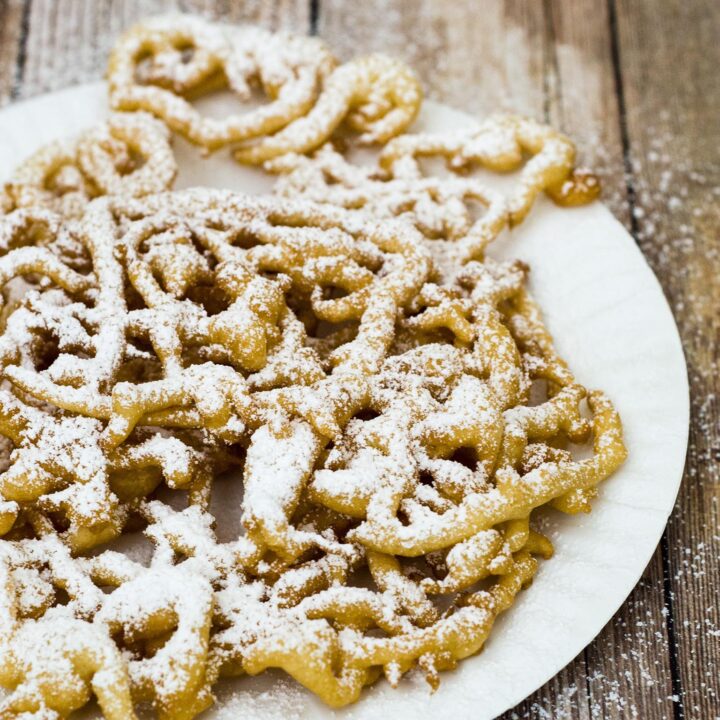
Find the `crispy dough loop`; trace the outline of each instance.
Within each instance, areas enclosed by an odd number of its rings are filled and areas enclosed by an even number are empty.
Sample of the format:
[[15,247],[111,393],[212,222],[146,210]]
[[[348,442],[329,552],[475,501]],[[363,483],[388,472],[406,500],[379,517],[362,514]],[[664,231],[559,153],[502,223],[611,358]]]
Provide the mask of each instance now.
[[[569,139],[550,128],[527,118],[512,116],[497,116],[481,123],[479,129],[449,133],[406,134],[390,140],[382,151],[376,165],[352,165],[332,145],[326,144],[309,157],[303,156],[311,147],[289,148],[277,158],[271,157],[265,164],[266,170],[283,175],[274,188],[275,193],[284,197],[300,197],[360,211],[370,217],[404,217],[414,223],[429,240],[441,275],[446,276],[453,266],[475,260],[483,260],[486,249],[506,227],[519,224],[526,217],[539,193],[544,191],[559,205],[568,206],[584,204],[598,197],[601,188],[598,178],[588,170],[574,168],[575,147]],[[516,189],[508,196],[488,188],[481,178],[463,175],[477,167],[496,172],[521,171]],[[443,157],[452,173],[448,176],[424,168],[421,160]],[[485,206],[478,218],[474,206]],[[431,242],[439,238],[455,242]]]
[[77,218],[82,215],[88,202],[94,198],[105,195],[122,195],[128,197],[140,197],[170,189],[175,179],[177,166],[170,144],[169,134],[163,125],[145,113],[115,113],[105,122],[92,129],[73,142],[56,142],[46,145],[23,162],[15,171],[4,192],[10,206],[5,210],[45,208],[66,217]]
[[[381,153],[380,166],[389,170],[398,165],[404,165],[423,157],[443,157],[451,170],[462,171],[479,166],[494,172],[510,172],[522,168],[517,187],[508,200],[510,225],[517,225],[524,220],[540,192],[546,191],[554,201],[561,205],[584,204],[598,197],[600,190],[599,179],[588,171],[574,169],[575,146],[568,138],[546,125],[541,124],[531,119],[517,116],[497,116],[484,121],[478,129],[454,133],[405,135],[390,142]],[[532,156],[525,162],[525,154]]]
[[[4,390],[0,398],[0,431],[14,442],[15,448],[7,470],[0,475],[0,496],[3,500],[3,534],[8,533],[18,519],[18,508],[61,515],[65,527],[60,536],[76,551],[83,551],[120,535],[127,518],[125,503],[152,492],[163,480],[173,489],[191,488],[197,483],[208,460],[204,454],[177,438],[150,434],[133,438],[133,442],[108,455],[102,449],[101,424],[93,418],[52,416],[15,398]],[[145,484],[135,481],[133,489],[123,491],[122,473],[145,471]],[[46,526],[46,531],[55,532],[52,525]]]
[[[461,504],[441,514],[425,514],[423,524],[403,526],[397,519],[382,516],[377,520],[369,516],[366,522],[350,535],[353,539],[377,551],[394,554],[416,556],[451,545],[495,524],[515,518],[527,508],[534,508],[551,501],[576,487],[589,490],[613,473],[624,461],[626,453],[622,440],[622,430],[619,418],[606,397],[594,391],[587,399],[594,413],[593,422],[595,455],[591,459],[573,462],[545,463],[528,474],[526,480],[510,469],[503,468],[502,488],[483,494],[471,494]],[[537,430],[542,433],[545,426],[540,425]]]
[[247,144],[234,151],[234,158],[244,164],[257,165],[288,153],[306,153],[319,147],[328,140],[343,122],[358,133],[360,143],[384,143],[405,130],[414,120],[419,110],[422,99],[422,91],[414,72],[400,61],[381,54],[374,54],[353,60],[335,69],[325,82],[317,102],[307,115],[296,120],[279,132],[256,142]]
[[[208,582],[199,577],[168,568],[163,570],[149,571],[123,584],[110,595],[97,616],[99,622],[106,625],[111,635],[121,633],[126,643],[143,642],[147,644],[158,638],[164,641],[152,657],[128,662],[128,669],[135,701],[151,701],[157,710],[159,718],[183,720],[194,717],[212,704],[212,698],[207,687],[206,670],[212,607],[212,591]],[[151,595],[147,591],[149,586],[156,589]]]
[[[236,28],[232,31],[191,16],[154,18],[134,27],[120,38],[110,57],[108,68],[110,103],[114,109],[130,112],[145,111],[160,119],[173,131],[209,151],[276,132],[309,112],[316,102],[324,79],[336,65],[334,59],[322,41],[286,34],[272,34],[255,27]],[[259,85],[270,101],[257,108],[221,119],[205,117],[190,103],[192,99],[226,88],[236,93],[241,100],[249,100],[254,85]]]
[[177,167],[169,142],[168,133],[163,126],[144,113],[113,114],[108,121],[80,140],[77,151],[78,164],[82,172],[91,181],[95,195],[109,195],[141,197],[166,190],[171,187],[177,173]]
[[[483,257],[485,249],[507,227],[510,217],[505,197],[479,179],[454,175],[443,177],[424,174],[415,159],[404,159],[385,167],[378,165],[352,165],[331,143],[327,143],[308,157],[295,151],[267,161],[264,166],[268,171],[281,175],[272,192],[282,197],[299,198],[359,211],[369,218],[388,217],[401,217],[413,223],[428,240],[427,246],[436,258],[438,273],[448,273],[452,265]],[[478,205],[483,211],[477,213]]]

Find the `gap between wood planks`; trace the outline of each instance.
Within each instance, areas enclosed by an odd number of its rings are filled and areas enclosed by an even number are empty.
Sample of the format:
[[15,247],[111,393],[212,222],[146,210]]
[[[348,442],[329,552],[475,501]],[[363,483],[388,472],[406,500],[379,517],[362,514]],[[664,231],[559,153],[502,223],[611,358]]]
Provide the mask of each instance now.
[[[612,67],[618,105],[618,115],[623,154],[623,159],[626,182],[627,203],[629,207],[630,231],[637,244],[639,229],[636,213],[636,195],[630,148],[630,139],[627,124],[627,112],[621,65],[620,44],[617,21],[617,10],[615,0],[607,0],[609,29],[611,44]],[[668,638],[669,657],[673,695],[678,698],[678,702],[673,703],[674,720],[685,720],[684,695],[678,661],[678,650],[675,632],[675,611],[670,576],[671,578],[667,527],[663,532],[660,545],[661,551],[663,578],[663,597],[666,609],[666,630]]]
[[23,77],[27,59],[27,43],[30,25],[30,16],[32,0],[25,0],[22,11],[18,52],[11,95],[11,99],[17,99],[19,96]]

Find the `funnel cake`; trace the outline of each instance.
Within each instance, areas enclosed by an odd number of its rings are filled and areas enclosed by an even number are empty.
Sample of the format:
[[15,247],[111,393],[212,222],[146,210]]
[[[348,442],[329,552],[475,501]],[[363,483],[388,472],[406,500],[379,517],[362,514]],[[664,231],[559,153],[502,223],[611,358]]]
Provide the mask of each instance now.
[[[302,201],[256,198],[220,191],[194,190],[133,199],[103,198],[92,202],[73,231],[89,258],[85,273],[15,259],[38,234],[9,242],[7,282],[28,271],[47,278],[29,287],[7,318],[1,348],[7,388],[0,400],[3,433],[15,446],[1,480],[7,605],[3,645],[8,658],[0,676],[14,691],[4,703],[10,713],[53,711],[63,716],[96,694],[108,718],[139,701],[151,701],[160,717],[193,717],[212,702],[212,684],[220,676],[282,668],[333,706],[349,703],[382,672],[393,683],[415,665],[436,685],[441,672],[481,647],[497,615],[507,608],[553,546],[529,524],[533,508],[550,503],[567,513],[588,509],[596,488],[624,459],[620,422],[605,395],[585,392],[559,356],[524,285],[528,268],[521,263],[468,262],[443,284],[432,282],[432,261],[419,230],[406,220],[368,221],[352,211]],[[239,462],[244,467],[243,536],[218,544],[207,509],[214,474]],[[158,549],[148,568],[113,550],[86,554],[140,522]],[[189,490],[187,510],[175,511],[155,498],[162,481],[172,490]],[[569,445],[593,439],[592,457],[575,460]],[[530,386],[545,382],[547,398],[531,406]],[[1,220],[5,226],[23,228],[16,210]],[[63,224],[37,211],[50,234]],[[38,645],[40,633],[51,633],[58,644]],[[64,663],[73,663],[77,674],[57,674]],[[77,634],[78,644],[62,645],[67,633]],[[591,415],[580,412],[586,397]]]
[[[367,142],[383,142],[406,129],[415,118],[422,99],[419,83],[410,69],[398,61],[382,55],[373,55],[338,66],[328,48],[320,40],[285,34],[272,34],[255,27],[224,28],[192,16],[155,18],[131,29],[120,39],[110,57],[108,72],[110,103],[115,110],[149,112],[165,122],[169,128],[208,151],[241,144],[234,154],[240,162],[255,164],[292,150],[301,152],[315,148],[325,142],[344,121]],[[222,119],[203,116],[192,104],[193,99],[221,90],[232,91],[241,101],[251,101],[253,87],[261,90],[268,102]]]
[[[2,718],[65,718],[95,698],[106,719],[128,720],[143,703],[164,720],[190,720],[211,706],[219,678],[282,669],[333,708],[352,703],[382,675],[395,687],[414,668],[436,689],[443,672],[482,648],[497,620],[554,550],[533,517],[540,506],[568,513],[589,512],[599,484],[626,459],[620,418],[603,392],[585,389],[559,354],[526,285],[530,269],[523,261],[495,261],[484,252],[505,228],[523,221],[541,191],[563,206],[590,201],[600,189],[594,175],[576,169],[573,143],[544,125],[518,117],[494,118],[464,133],[399,135],[415,117],[422,96],[412,72],[396,60],[374,55],[338,65],[318,40],[242,28],[231,31],[191,17],[153,19],[122,37],[109,62],[110,99],[118,113],[73,145],[44,148],[19,170],[0,196],[0,373],[0,673]],[[169,192],[176,171],[166,127],[209,151],[230,146],[238,160],[280,174],[274,196],[257,196],[202,188]],[[253,87],[263,90],[267,103],[223,120],[201,117],[190,101],[224,87],[247,99]],[[359,133],[361,141],[385,143],[375,166],[356,166],[342,155],[336,133],[343,125]],[[223,509],[236,521],[230,533],[212,502],[218,476],[231,469],[243,499]],[[521,170],[513,191],[501,194],[466,172],[476,166],[499,172]],[[445,159],[450,174],[428,173],[422,158]]]

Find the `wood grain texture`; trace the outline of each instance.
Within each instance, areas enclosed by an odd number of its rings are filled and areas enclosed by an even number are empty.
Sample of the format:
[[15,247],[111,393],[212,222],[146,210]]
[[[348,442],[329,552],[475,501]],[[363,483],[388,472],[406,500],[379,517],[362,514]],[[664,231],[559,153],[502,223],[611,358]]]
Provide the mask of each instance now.
[[473,0],[439,3],[432,0],[419,0],[415,2],[372,0],[354,4],[341,0],[323,0],[320,5],[318,34],[329,42],[343,59],[355,54],[383,50],[403,58],[419,73],[429,97],[481,116],[506,109],[533,115],[542,115],[544,100],[543,82],[544,50],[543,28],[544,18],[542,2],[503,2],[499,0],[487,0],[480,6]]
[[0,107],[9,101],[13,95],[14,89],[18,87],[18,73],[19,65],[22,59],[19,52],[21,44],[24,4],[21,0],[0,0]]
[[212,2],[208,0],[33,0],[24,6],[29,9],[24,48],[26,59],[17,79],[20,89],[18,96],[24,98],[79,83],[100,78],[104,71],[108,54],[119,33],[144,17],[155,14],[183,11],[200,13],[214,19],[223,19],[233,22],[247,22],[260,24],[270,29],[293,28],[296,32],[307,33],[310,29],[309,5],[303,0],[280,0],[276,3],[257,0],[250,2]]
[[616,216],[629,226],[628,201],[624,170],[624,155],[613,61],[611,29],[607,4],[591,0],[563,0],[545,4],[546,17],[547,71],[549,79],[545,84],[547,95],[547,121],[567,132],[577,143],[583,161],[603,178],[603,201],[608,203]]
[[620,67],[626,112],[624,119],[630,157],[630,179],[634,192],[636,235],[673,308],[685,348],[691,386],[692,420],[686,474],[677,506],[669,524],[665,543],[666,595],[674,620],[675,652],[672,659],[678,674],[675,690],[685,718],[720,718],[719,680],[720,672],[719,563],[720,503],[720,367],[720,137],[720,9],[714,0],[681,1],[619,0],[617,10]]
[[717,596],[720,583],[720,248],[720,10],[717,0],[452,0],[243,0],[0,0],[0,103],[101,77],[109,49],[117,34],[142,17],[159,12],[190,11],[235,22],[257,22],[271,29],[316,30],[344,57],[379,50],[401,56],[417,68],[429,96],[480,116],[503,109],[543,118],[562,128],[578,142],[581,160],[602,174],[606,202],[633,233],[659,278],[677,320],[688,358],[693,412],[687,470],[679,501],[661,546],[633,594],[592,645],[546,685],[503,718],[586,720],[639,718],[643,720],[720,719],[720,621]]

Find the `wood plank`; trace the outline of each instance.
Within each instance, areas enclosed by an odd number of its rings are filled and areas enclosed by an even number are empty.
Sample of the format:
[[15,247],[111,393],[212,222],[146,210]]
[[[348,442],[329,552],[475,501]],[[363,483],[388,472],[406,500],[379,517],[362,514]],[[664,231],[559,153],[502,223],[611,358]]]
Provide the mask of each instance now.
[[542,3],[486,0],[480,8],[474,0],[460,0],[450,3],[421,0],[414,2],[370,0],[360,3],[348,3],[343,0],[322,0],[317,31],[342,58],[374,51],[385,51],[405,59],[419,74],[429,97],[478,115],[507,110],[543,116],[543,63],[544,59]]
[[303,34],[310,33],[310,0],[273,0],[269,3],[265,0],[245,0],[241,2],[235,2],[231,0],[181,0],[175,3],[183,12],[196,12],[216,20],[223,20],[236,23],[255,23],[272,30],[284,29]]
[[302,34],[310,30],[309,3],[305,0],[256,1],[247,3],[215,2],[208,0],[75,0],[33,0],[29,17],[26,60],[22,75],[20,96],[25,97],[100,78],[104,70],[108,54],[119,33],[141,19],[154,14],[182,11],[199,12],[211,18],[239,22],[255,22],[272,29],[290,28]]
[[23,0],[10,0],[4,1],[0,0],[0,107],[11,99],[16,83],[18,61],[23,33]]
[[720,77],[716,71],[720,63],[720,10],[714,0],[652,2],[648,0],[618,1],[617,24],[620,41],[620,60],[627,111],[625,121],[631,157],[636,206],[635,221],[639,242],[660,280],[676,316],[685,349],[691,383],[692,423],[686,472],[677,507],[669,525],[666,550],[667,598],[677,620],[672,629],[677,641],[675,692],[681,696],[684,718],[720,718],[720,623],[717,598],[720,585],[720,475],[718,463],[720,456],[720,375],[717,368],[720,355],[720,283],[717,276],[720,265]]
[[562,0],[546,4],[547,19],[547,73],[554,81],[546,82],[549,121],[569,134],[576,142],[580,151],[580,160],[600,175],[603,181],[603,198],[617,217],[629,227],[630,219],[624,168],[624,158],[613,64],[609,17],[606,4],[590,0]]

